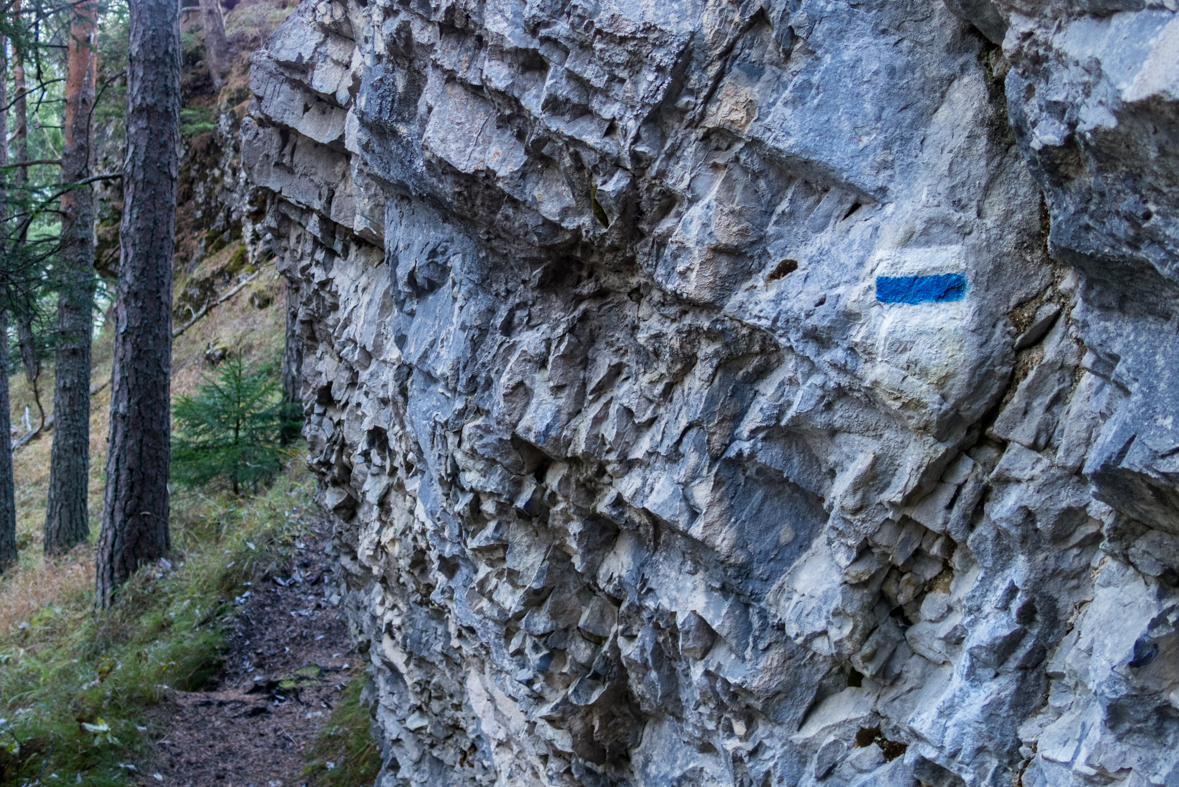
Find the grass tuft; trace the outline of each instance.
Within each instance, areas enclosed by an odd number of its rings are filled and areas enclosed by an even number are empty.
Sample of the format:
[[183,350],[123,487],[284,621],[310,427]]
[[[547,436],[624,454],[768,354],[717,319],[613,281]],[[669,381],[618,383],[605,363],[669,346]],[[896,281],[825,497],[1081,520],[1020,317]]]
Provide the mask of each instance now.
[[351,787],[375,782],[381,766],[381,756],[370,734],[370,713],[363,697],[367,681],[362,673],[345,686],[332,711],[328,724],[323,727],[307,754],[309,763],[301,775],[307,778],[307,787]]

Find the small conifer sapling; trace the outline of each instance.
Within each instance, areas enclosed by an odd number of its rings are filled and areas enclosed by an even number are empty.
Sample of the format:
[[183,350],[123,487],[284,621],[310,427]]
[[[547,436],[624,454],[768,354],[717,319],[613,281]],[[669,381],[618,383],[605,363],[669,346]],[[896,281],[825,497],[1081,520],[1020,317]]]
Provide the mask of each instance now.
[[243,488],[253,490],[274,476],[280,470],[284,453],[279,440],[285,420],[277,384],[266,369],[249,374],[239,353],[228,359],[215,380],[206,379],[194,396],[180,396],[173,406],[174,432],[172,446],[172,478],[189,487],[202,487],[218,482],[226,483],[234,495],[239,495]]

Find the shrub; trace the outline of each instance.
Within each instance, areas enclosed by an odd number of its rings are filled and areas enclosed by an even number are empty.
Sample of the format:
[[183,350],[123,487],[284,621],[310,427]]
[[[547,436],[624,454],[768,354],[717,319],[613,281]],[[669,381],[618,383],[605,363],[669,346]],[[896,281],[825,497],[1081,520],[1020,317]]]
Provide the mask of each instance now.
[[215,131],[218,127],[214,115],[214,107],[206,106],[197,106],[180,109],[180,133],[182,138],[187,140],[204,133]]

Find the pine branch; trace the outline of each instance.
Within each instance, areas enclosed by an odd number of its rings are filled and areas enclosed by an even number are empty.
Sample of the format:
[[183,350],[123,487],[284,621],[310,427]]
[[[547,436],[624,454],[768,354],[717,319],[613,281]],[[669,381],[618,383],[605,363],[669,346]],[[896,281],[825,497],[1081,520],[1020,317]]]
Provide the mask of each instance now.
[[17,162],[8,164],[0,165],[0,170],[16,169],[22,167],[44,165],[61,166],[61,161],[58,159],[37,159],[21,162]]

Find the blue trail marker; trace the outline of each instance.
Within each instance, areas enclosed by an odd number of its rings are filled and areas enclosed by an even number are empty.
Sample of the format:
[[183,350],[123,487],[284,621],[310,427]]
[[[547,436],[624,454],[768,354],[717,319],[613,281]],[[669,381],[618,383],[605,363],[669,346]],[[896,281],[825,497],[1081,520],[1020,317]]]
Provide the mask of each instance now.
[[877,276],[876,281],[876,297],[880,303],[914,304],[958,301],[964,297],[966,289],[966,278],[962,273],[919,276]]

